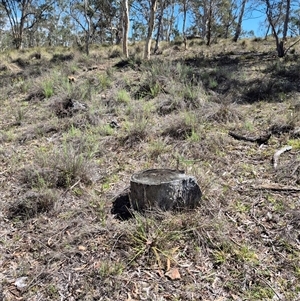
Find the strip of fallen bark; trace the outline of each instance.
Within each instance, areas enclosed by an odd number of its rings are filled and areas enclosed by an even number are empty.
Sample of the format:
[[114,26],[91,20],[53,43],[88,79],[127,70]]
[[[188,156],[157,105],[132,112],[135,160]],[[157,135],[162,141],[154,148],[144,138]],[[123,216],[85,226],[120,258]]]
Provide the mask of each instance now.
[[290,146],[286,146],[282,148],[275,152],[275,154],[273,156],[273,164],[275,170],[277,168],[280,155],[287,151],[289,151],[293,148]]

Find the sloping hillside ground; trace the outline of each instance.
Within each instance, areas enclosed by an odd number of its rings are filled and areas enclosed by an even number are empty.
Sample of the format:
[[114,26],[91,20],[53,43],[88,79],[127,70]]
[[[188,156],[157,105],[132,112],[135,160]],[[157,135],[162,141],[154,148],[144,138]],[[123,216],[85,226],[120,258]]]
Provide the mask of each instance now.
[[[147,62],[141,60],[143,45],[131,45],[131,60],[123,60],[118,47],[94,48],[89,58],[73,49],[39,49],[1,54],[0,78],[1,90],[0,163],[0,299],[6,300],[286,300],[300,300],[300,143],[299,136],[300,116],[299,45],[294,46],[285,58],[278,59],[274,50],[275,41],[245,40],[234,44],[224,40],[208,48],[197,41],[191,41],[187,51],[180,45],[163,45],[163,52]],[[121,221],[111,214],[112,200],[127,187],[133,173],[145,168],[183,168],[187,174],[195,176],[202,190],[203,196],[201,205],[197,210],[177,213],[156,212]],[[273,160],[273,154],[286,146],[292,147]],[[261,144],[259,137],[267,135],[266,143]],[[239,140],[243,137],[254,141]]]

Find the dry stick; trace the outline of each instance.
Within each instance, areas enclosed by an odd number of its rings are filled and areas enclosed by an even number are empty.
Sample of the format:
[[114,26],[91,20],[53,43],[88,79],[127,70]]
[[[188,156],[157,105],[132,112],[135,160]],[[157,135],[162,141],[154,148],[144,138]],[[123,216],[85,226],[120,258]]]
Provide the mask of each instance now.
[[289,151],[293,148],[290,146],[286,146],[277,151],[275,153],[273,156],[273,163],[274,169],[276,169],[278,165],[278,162],[280,155],[287,151]]
[[235,133],[231,131],[230,130],[228,134],[232,137],[238,140],[248,141],[251,142],[255,142],[259,144],[259,145],[267,143],[267,142],[270,138],[271,137],[271,133],[269,133],[262,135],[258,137],[248,137],[241,135]]
[[271,183],[269,184],[265,184],[255,187],[253,186],[252,188],[256,190],[268,190],[279,191],[296,192],[300,192],[300,188],[299,187],[285,186],[279,186],[279,185],[275,183]]
[[293,176],[300,166],[300,164],[297,164],[293,170],[291,174],[291,176]]
[[[264,282],[275,294],[278,298],[279,300],[283,300],[282,299],[281,297],[271,285],[269,282],[259,275],[257,273],[256,276]],[[256,268],[253,269],[257,272],[258,272]]]
[[80,178],[77,182],[70,187],[68,188],[63,192],[62,192],[61,196],[64,196],[67,192],[72,190],[74,187],[78,185],[81,180]]

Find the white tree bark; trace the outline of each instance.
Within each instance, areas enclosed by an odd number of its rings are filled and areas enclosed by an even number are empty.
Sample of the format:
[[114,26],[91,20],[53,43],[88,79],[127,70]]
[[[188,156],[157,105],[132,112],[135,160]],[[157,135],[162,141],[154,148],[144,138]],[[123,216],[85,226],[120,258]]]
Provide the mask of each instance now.
[[144,59],[150,59],[152,34],[154,27],[155,15],[157,4],[157,0],[151,0],[150,3],[150,16],[148,24],[148,32],[145,47],[144,55]]
[[242,24],[245,8],[247,0],[243,0],[241,4],[241,7],[236,28],[235,33],[233,40],[234,42],[238,42],[237,41],[241,33],[242,29]]
[[128,40],[129,24],[129,9],[128,0],[123,0],[123,53],[127,59],[129,57],[128,46]]

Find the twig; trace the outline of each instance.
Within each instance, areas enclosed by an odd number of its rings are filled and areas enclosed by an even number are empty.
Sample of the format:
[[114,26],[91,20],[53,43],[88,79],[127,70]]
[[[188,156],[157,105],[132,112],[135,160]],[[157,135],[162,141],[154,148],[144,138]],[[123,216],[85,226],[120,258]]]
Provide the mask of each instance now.
[[[259,275],[257,273],[256,276],[268,286],[274,293],[278,298],[279,300],[283,300],[282,299],[281,297],[271,285],[269,282]],[[255,271],[258,272],[257,269],[254,268]]]
[[241,248],[243,247],[232,238],[230,237],[229,239],[235,244],[239,247]]
[[293,148],[290,146],[286,146],[277,151],[275,153],[273,156],[273,163],[274,169],[276,169],[278,165],[278,162],[280,155],[287,151],[289,151]]
[[77,182],[70,187],[68,188],[63,192],[62,192],[61,196],[64,196],[67,192],[71,190],[76,186],[78,185],[81,180],[80,178]]

